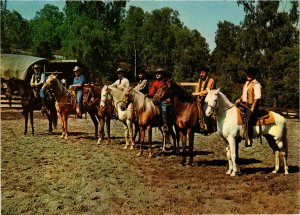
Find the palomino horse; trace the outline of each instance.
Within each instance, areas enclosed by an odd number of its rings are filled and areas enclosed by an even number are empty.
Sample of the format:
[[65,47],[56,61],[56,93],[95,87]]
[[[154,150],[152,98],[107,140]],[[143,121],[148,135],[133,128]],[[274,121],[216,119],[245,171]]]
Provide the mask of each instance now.
[[[50,74],[47,79],[45,83],[42,88],[43,90],[47,88],[52,88],[56,99],[56,108],[61,117],[62,129],[62,133],[61,138],[67,139],[68,137],[67,124],[68,116],[71,112],[75,111],[75,105],[74,105],[76,101],[73,91],[68,91],[57,78],[57,75],[53,74]],[[91,111],[93,110],[88,110],[88,112],[94,124],[95,128],[95,136],[97,136],[98,130],[98,122],[96,118],[97,112]]]
[[[24,115],[25,121],[25,127],[24,132],[25,136],[27,133],[28,127],[28,114],[30,114],[30,120],[32,129],[32,133],[34,136],[33,110],[41,108],[41,104],[38,104],[38,100],[34,97],[33,89],[28,85],[28,87],[25,83],[25,81],[12,78],[7,81],[7,83],[6,96],[10,97],[12,95],[16,92],[17,92],[17,94],[21,96],[21,103],[23,111],[22,114]],[[57,112],[55,106],[55,100],[52,96],[50,92],[46,92],[48,93],[45,93],[45,104],[46,108],[51,112],[46,114],[49,122],[49,127],[48,131],[51,135],[53,131],[53,125],[55,129],[57,125]]]
[[[163,141],[163,151],[165,150],[166,140],[168,140],[167,136],[167,132],[163,129],[162,129],[163,125],[163,121],[158,107],[154,105],[154,103],[141,92],[133,88],[126,88],[123,93],[123,97],[121,101],[121,108],[124,109],[128,107],[129,105],[133,104],[134,108],[137,113],[138,123],[140,130],[140,150],[137,156],[141,156],[143,152],[143,145],[145,137],[145,131],[148,130],[149,155],[149,157],[153,157],[152,150],[152,127],[160,127],[163,131],[164,140]],[[173,139],[174,146],[176,150],[176,136],[173,130],[171,124],[167,127],[170,128],[169,131]]]
[[[205,101],[205,114],[208,116],[215,114],[217,121],[217,128],[219,133],[228,145],[226,148],[226,152],[228,160],[229,168],[226,174],[229,174],[234,177],[239,170],[236,164],[236,151],[235,149],[237,145],[241,140],[243,135],[243,130],[242,125],[238,125],[237,121],[237,107],[227,99],[227,97],[222,93],[218,90],[210,90],[207,95]],[[287,157],[287,149],[288,149],[286,129],[286,122],[285,118],[280,115],[276,113],[271,111],[273,115],[275,120],[275,124],[265,125],[261,126],[261,130],[258,125],[253,127],[253,138],[263,135],[267,140],[269,145],[275,153],[275,170],[272,172],[276,174],[279,169],[279,161],[281,156],[283,159],[285,174],[288,174]]]
[[122,90],[121,90],[117,88],[105,85],[102,89],[101,92],[101,98],[100,107],[106,107],[109,103],[110,105],[113,99],[114,107],[116,108],[119,120],[123,123],[125,134],[125,141],[126,143],[124,149],[126,149],[131,145],[130,149],[134,149],[135,143],[133,136],[133,126],[135,117],[133,108],[133,104],[129,105],[127,109],[123,111],[120,107],[120,101],[122,97]]
[[[184,89],[170,79],[164,79],[162,86],[158,91],[154,97],[156,99],[162,101],[166,99],[170,98],[173,104],[175,114],[176,118],[175,122],[179,132],[180,137],[182,144],[182,151],[183,149],[182,158],[182,164],[192,165],[193,161],[194,135],[197,130],[198,130],[199,126],[199,116],[197,104],[194,97],[186,92]],[[187,136],[189,140],[188,150],[189,148],[189,158],[187,162],[186,150]]]
[[101,89],[100,87],[93,84],[85,84],[83,92],[83,105],[85,109],[93,112],[97,113],[97,117],[99,121],[99,132],[97,145],[98,143],[99,145],[104,138],[104,125],[106,122],[106,128],[108,139],[107,141],[109,144],[110,140],[110,122],[113,111],[113,107],[112,104],[109,104],[104,107],[100,107]]

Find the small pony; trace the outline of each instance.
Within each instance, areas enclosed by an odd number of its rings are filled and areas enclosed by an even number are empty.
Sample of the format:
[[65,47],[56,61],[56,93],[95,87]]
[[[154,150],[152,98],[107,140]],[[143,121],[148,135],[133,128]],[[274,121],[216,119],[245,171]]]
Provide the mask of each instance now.
[[[237,114],[237,107],[232,103],[228,99],[219,89],[217,90],[209,90],[207,95],[205,99],[204,109],[207,116],[215,115],[217,122],[217,128],[218,132],[228,145],[226,148],[226,152],[228,160],[229,170],[225,173],[234,176],[239,172],[236,162],[236,150],[237,144],[241,141],[243,134],[243,130],[242,125],[238,125]],[[277,113],[271,111],[275,119],[275,123],[267,125],[262,125],[260,130],[259,126],[253,126],[253,138],[263,135],[266,139],[269,145],[275,153],[275,168],[273,173],[277,173],[279,169],[279,165],[280,155],[283,159],[284,173],[288,175],[287,156],[288,150],[286,121],[284,117]]]

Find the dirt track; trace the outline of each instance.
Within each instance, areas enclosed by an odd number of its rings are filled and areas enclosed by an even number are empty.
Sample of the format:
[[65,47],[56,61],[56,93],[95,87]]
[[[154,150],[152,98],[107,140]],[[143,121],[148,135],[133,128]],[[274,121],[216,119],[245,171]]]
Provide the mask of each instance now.
[[162,138],[158,132],[154,130],[154,144],[156,155],[153,159],[146,157],[135,157],[139,149],[129,150],[123,150],[124,142],[122,125],[118,122],[112,122],[112,130],[111,134],[114,138],[112,144],[96,146],[97,140],[93,139],[93,126],[91,120],[69,118],[69,125],[70,138],[66,141],[60,139],[60,124],[53,135],[47,134],[47,121],[39,112],[35,112],[35,122],[36,136],[23,136],[23,121],[21,114],[17,112],[1,112],[1,154],[2,178],[1,182],[2,196],[1,214],[194,214],[211,213],[215,214],[242,213],[296,214],[300,213],[299,200],[299,122],[295,120],[288,120],[289,150],[289,160],[290,174],[286,176],[282,174],[272,174],[273,164],[273,155],[271,150],[264,140],[263,146],[256,140],[252,148],[240,147],[240,167],[243,174],[235,178],[224,175],[228,168],[225,153],[225,146],[216,133],[208,138],[196,134],[195,147],[195,159],[192,167],[184,167],[180,165],[181,156],[169,153],[163,155],[159,153],[159,145]]

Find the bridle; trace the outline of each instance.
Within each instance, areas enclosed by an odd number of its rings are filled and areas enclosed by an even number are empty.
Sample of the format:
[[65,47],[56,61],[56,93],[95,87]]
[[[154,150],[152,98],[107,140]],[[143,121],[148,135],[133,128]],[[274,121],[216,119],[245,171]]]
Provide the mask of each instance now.
[[89,87],[87,96],[83,96],[83,100],[86,101],[91,101],[87,103],[86,106],[90,106],[96,102],[96,101],[100,99],[98,98],[95,99],[95,96],[93,91],[91,87]]
[[215,108],[218,103],[218,99],[217,99],[215,100],[214,101],[214,105],[208,104],[208,108],[209,107],[212,109],[214,117],[215,116],[216,116],[220,114],[225,112],[230,109],[234,106],[234,104],[229,107],[228,107],[221,111],[217,113],[215,112]]

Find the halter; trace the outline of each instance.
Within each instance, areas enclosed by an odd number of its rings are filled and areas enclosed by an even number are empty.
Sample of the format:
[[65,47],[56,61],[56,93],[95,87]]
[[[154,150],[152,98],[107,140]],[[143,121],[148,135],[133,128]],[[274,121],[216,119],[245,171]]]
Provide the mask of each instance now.
[[88,103],[87,106],[90,105],[94,104],[99,98],[96,98],[96,99],[92,101],[92,97],[93,98],[95,98],[93,91],[90,87],[89,90],[89,91],[87,96],[85,97],[84,95],[83,99],[87,101],[88,101],[88,100],[91,94],[91,99],[90,100],[91,102]]

